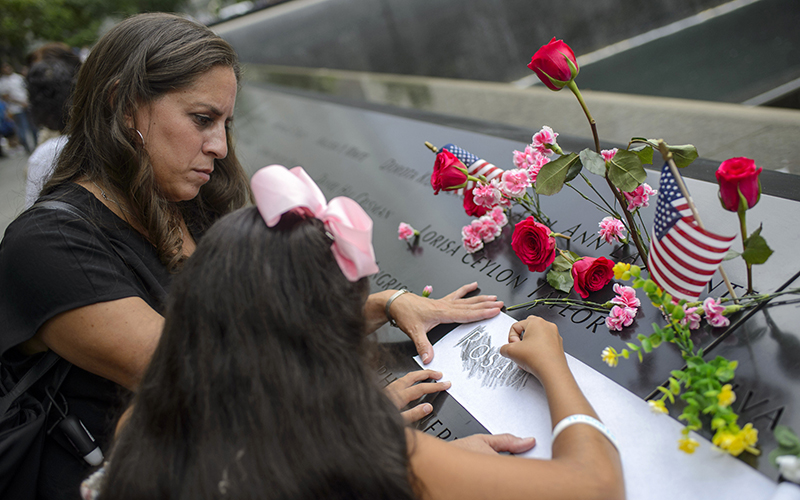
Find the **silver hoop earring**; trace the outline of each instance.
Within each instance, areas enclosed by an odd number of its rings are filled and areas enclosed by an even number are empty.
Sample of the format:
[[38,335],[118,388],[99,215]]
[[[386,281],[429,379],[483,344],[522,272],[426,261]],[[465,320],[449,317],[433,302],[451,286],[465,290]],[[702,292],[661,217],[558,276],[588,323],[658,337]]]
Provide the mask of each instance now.
[[141,140],[142,146],[144,146],[145,142],[143,136],[139,130],[137,129],[135,129]]

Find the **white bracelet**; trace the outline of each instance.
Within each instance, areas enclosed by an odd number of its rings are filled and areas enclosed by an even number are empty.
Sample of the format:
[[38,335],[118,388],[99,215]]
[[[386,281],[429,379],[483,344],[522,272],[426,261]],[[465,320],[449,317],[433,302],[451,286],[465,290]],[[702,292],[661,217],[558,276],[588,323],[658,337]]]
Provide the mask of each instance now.
[[590,416],[582,414],[576,414],[563,418],[553,429],[552,441],[554,441],[563,430],[572,425],[581,423],[590,425],[602,433],[615,447],[619,452],[619,448],[617,440],[608,428],[598,420]]
[[402,295],[410,291],[407,289],[400,289],[393,294],[387,301],[385,305],[385,314],[388,320],[389,324],[393,327],[398,327],[398,326],[395,320],[392,316],[390,312],[390,308],[393,301]]

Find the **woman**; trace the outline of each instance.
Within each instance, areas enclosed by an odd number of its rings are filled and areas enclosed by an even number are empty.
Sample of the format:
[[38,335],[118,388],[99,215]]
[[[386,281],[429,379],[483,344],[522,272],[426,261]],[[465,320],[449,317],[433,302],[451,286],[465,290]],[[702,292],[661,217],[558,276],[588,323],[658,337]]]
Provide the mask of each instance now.
[[[175,283],[167,309],[164,332],[137,395],[131,417],[121,430],[99,498],[129,499],[144,498],[318,499],[447,498],[620,498],[624,496],[619,458],[610,440],[590,425],[570,425],[553,442],[553,460],[543,461],[496,455],[498,451],[524,452],[534,443],[509,436],[475,436],[450,443],[407,429],[388,398],[378,389],[374,372],[369,366],[370,348],[364,334],[368,327],[363,314],[368,270],[349,275],[339,261],[344,232],[337,229],[314,203],[274,204],[253,181],[258,206],[233,213],[212,227]],[[538,377],[547,392],[553,423],[577,413],[597,418],[569,371],[556,326],[533,317],[512,326],[510,341],[501,352]],[[256,173],[277,189],[295,183],[283,167],[273,165]],[[363,212],[352,220],[369,217]]]
[[[141,14],[121,22],[100,39],[78,73],[67,132],[68,141],[40,199],[66,202],[84,213],[80,218],[65,211],[37,208],[24,213],[8,227],[0,247],[0,353],[2,365],[19,377],[50,349],[72,364],[57,399],[63,410],[78,417],[105,452],[116,418],[140,380],[161,334],[165,299],[172,277],[193,252],[197,241],[214,221],[250,200],[247,180],[233,150],[230,130],[239,77],[239,60],[230,45],[202,25],[169,14]],[[436,302],[410,294],[396,297],[389,310],[429,360],[433,353],[425,333],[440,322],[469,321],[496,315],[503,304],[492,297],[461,298],[476,287],[473,283]],[[50,439],[46,441],[38,485],[41,498],[74,498],[88,465],[66,448]],[[373,328],[387,322],[386,305],[394,289],[370,296],[364,309]]]

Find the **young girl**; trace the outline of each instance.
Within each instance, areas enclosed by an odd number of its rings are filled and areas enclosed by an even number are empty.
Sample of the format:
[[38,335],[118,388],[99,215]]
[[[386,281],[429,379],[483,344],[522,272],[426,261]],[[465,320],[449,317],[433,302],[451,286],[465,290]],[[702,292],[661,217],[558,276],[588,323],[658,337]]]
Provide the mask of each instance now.
[[365,336],[364,304],[368,294],[367,275],[375,270],[370,219],[353,200],[338,198],[327,204],[319,189],[299,167],[289,171],[279,165],[260,169],[251,182],[258,207],[243,209],[225,217],[210,229],[173,283],[163,334],[135,399],[133,412],[118,436],[99,498],[128,499],[153,498],[311,499],[520,498],[622,498],[624,493],[619,456],[569,371],[556,326],[533,316],[514,325],[502,352],[539,378],[547,392],[553,423],[575,414],[584,414],[594,425],[568,425],[553,442],[553,460],[545,461],[498,455],[498,451],[524,452],[533,446],[533,440],[508,436],[475,436],[448,443],[407,428],[394,405],[379,388],[369,363],[372,346]]

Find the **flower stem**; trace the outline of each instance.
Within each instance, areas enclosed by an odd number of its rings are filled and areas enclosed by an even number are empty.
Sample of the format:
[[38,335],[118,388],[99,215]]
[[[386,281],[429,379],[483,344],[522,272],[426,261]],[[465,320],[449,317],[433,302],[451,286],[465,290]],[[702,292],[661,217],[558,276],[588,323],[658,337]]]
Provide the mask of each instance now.
[[[635,222],[627,209],[625,201],[622,195],[610,180],[606,174],[605,178],[617,201],[618,202],[627,222],[630,234],[631,234],[640,256],[642,260],[642,264],[646,269],[647,263],[647,251],[642,242],[639,234],[635,229]],[[577,98],[590,124],[595,144],[596,152],[600,155],[600,144],[595,121],[591,115],[574,79],[568,82],[567,86]]]
[[599,155],[600,151],[600,147],[599,138],[596,127],[596,123],[591,114],[574,79],[574,78],[568,82],[567,87],[571,90],[578,100],[590,124],[595,143],[596,151]]
[[582,173],[579,174],[586,183],[598,196],[609,209],[608,213],[616,218],[620,218],[619,214],[613,208],[605,199],[593,185],[587,177]]
[[608,215],[616,216],[615,212],[610,211],[598,203],[591,199],[568,182],[564,184],[572,189],[582,197],[586,200],[593,204],[601,211],[610,214]]
[[535,299],[529,302],[515,305],[507,308],[508,311],[524,308],[532,308],[538,305],[548,305],[552,306],[557,305],[574,305],[583,308],[599,312],[608,312],[610,308],[598,303],[565,298],[542,298],[540,299]]
[[[743,251],[746,250],[747,229],[746,228],[746,210],[739,210],[738,213],[740,225],[741,235],[742,239]],[[745,260],[746,264],[747,272],[747,290],[746,294],[750,294],[753,293],[752,276],[752,264]]]
[[[612,192],[620,205],[620,209],[625,216],[629,228],[636,228],[635,222],[631,213],[627,210],[627,206],[622,194],[613,184],[606,174],[605,178]],[[641,237],[637,229],[630,231],[640,257],[642,260],[642,266],[646,268],[648,260],[648,253],[642,242]]]

